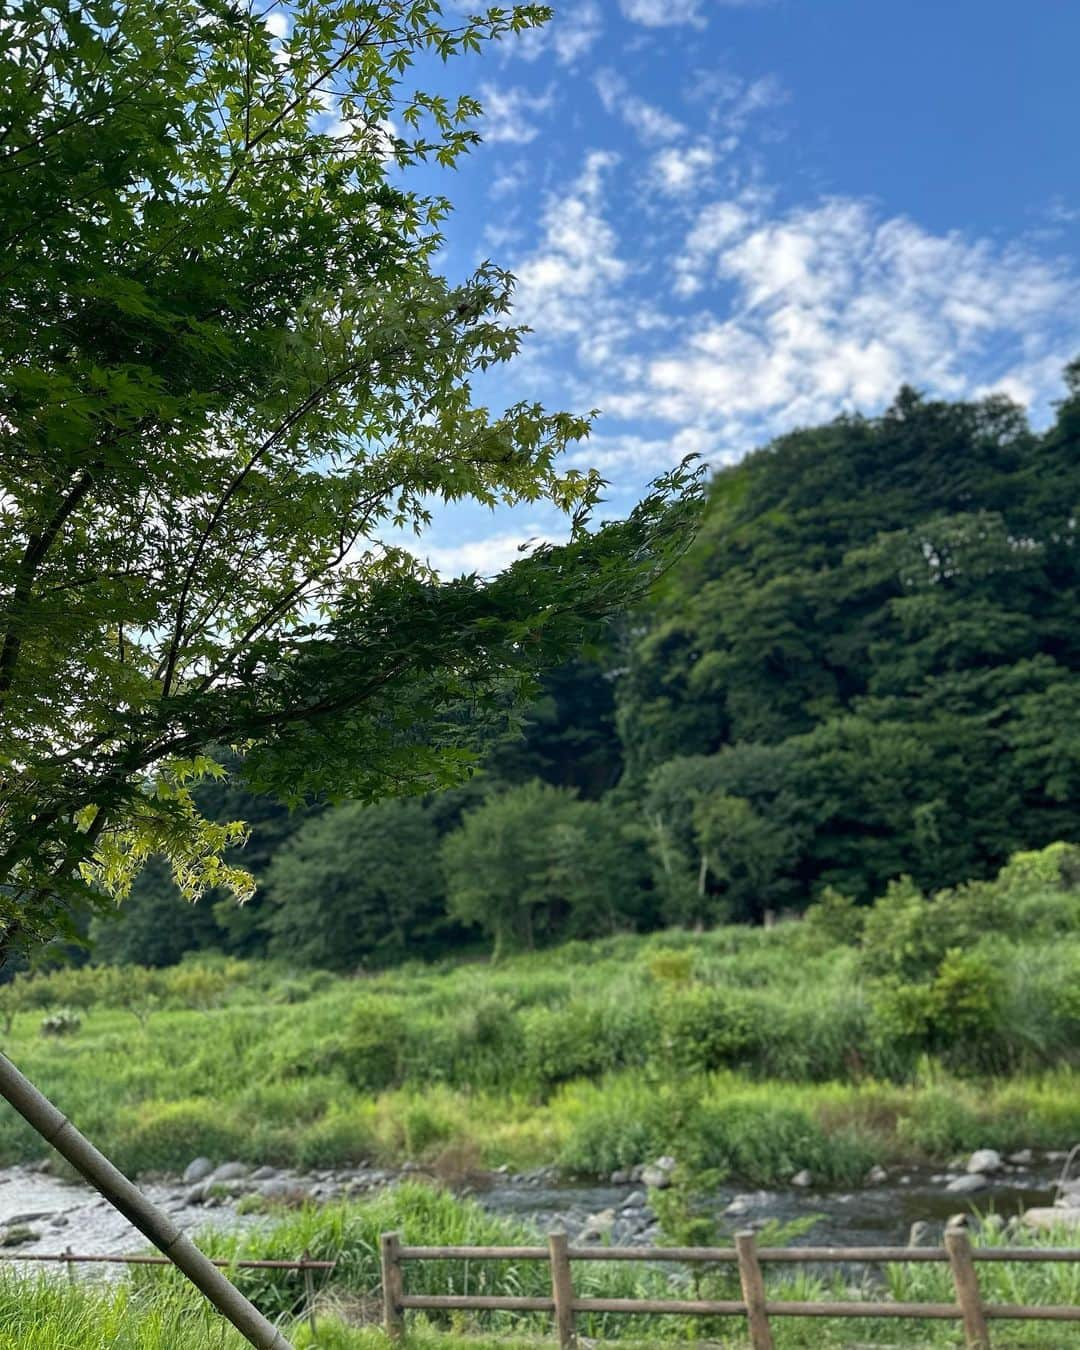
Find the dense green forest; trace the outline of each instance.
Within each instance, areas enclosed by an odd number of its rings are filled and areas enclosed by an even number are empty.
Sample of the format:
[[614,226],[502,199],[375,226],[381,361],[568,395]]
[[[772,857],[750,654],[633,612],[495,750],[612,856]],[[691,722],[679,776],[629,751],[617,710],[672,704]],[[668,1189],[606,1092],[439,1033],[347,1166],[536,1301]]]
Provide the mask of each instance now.
[[200,806],[214,819],[249,821],[252,835],[240,858],[260,882],[256,898],[241,909],[228,897],[188,906],[159,865],[148,866],[117,919],[94,921],[95,958],[165,966],[198,949],[346,970],[475,947],[505,951],[627,931],[761,919],[766,911],[801,910],[824,894],[866,903],[902,874],[927,890],[993,874],[1014,851],[1076,838],[1080,787],[1080,565],[1080,368],[1066,371],[1067,393],[1050,428],[1036,433],[1017,406],[1000,397],[965,403],[930,402],[907,388],[879,418],[852,416],[789,435],[716,474],[697,543],[639,611],[624,615],[609,643],[551,674],[520,730],[497,741],[469,785],[440,794],[373,805],[315,803],[293,812],[219,782],[197,788]]

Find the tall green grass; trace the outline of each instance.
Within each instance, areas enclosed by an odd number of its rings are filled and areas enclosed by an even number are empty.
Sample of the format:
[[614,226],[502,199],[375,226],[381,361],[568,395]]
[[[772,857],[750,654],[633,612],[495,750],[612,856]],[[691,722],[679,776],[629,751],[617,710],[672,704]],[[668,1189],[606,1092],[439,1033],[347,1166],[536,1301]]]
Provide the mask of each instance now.
[[[102,968],[62,971],[0,987],[0,1020],[5,1050],[123,1166],[136,1172],[182,1168],[196,1154],[307,1167],[453,1158],[523,1167],[558,1159],[568,1170],[598,1173],[673,1151],[688,1163],[760,1183],[780,1182],[802,1167],[838,1181],[854,1180],[870,1159],[943,1158],[970,1147],[1069,1146],[1080,1134],[1080,935],[1076,894],[1012,869],[1001,880],[927,899],[897,886],[870,913],[836,902],[808,921],[765,930],[737,927],[580,942],[499,964],[413,965],[354,980],[231,961],[159,971]],[[0,1110],[0,1164],[37,1157],[39,1141],[13,1113]],[[60,1005],[78,1009],[82,1028],[66,1037],[42,1037],[41,1018]],[[978,936],[988,912],[1011,936]]]
[[[539,1237],[525,1226],[486,1214],[479,1206],[415,1182],[401,1185],[369,1202],[298,1211],[243,1236],[203,1236],[203,1246],[223,1257],[283,1257],[304,1250],[339,1263],[316,1293],[317,1331],[313,1336],[306,1322],[303,1285],[294,1272],[235,1270],[233,1276],[260,1308],[286,1330],[298,1350],[374,1350],[387,1344],[380,1329],[378,1239],[381,1231],[401,1230],[407,1243],[472,1245],[537,1243]],[[115,1283],[68,1283],[67,1278],[0,1276],[0,1350],[237,1350],[244,1343],[220,1321],[174,1271],[142,1267]],[[829,1297],[952,1302],[953,1295],[947,1266],[897,1265],[875,1273],[822,1275],[814,1268],[793,1276],[790,1267],[765,1267],[770,1299],[820,1300]],[[778,1350],[859,1345],[949,1346],[959,1344],[958,1324],[858,1319],[773,1319]],[[580,1262],[574,1265],[575,1288],[582,1295],[633,1298],[681,1296],[694,1287],[705,1297],[738,1298],[734,1267],[720,1267],[688,1284],[688,1271],[639,1263]],[[427,1318],[410,1314],[407,1345],[426,1350],[472,1349],[553,1344],[548,1317],[464,1312]],[[579,1330],[588,1343],[616,1342],[627,1349],[669,1343],[745,1346],[744,1327],[736,1320],[606,1314],[581,1317]],[[427,1293],[508,1293],[548,1295],[550,1285],[546,1262],[416,1262],[406,1266],[406,1288]],[[1062,1264],[980,1264],[977,1272],[988,1302],[1076,1304],[1080,1299],[1080,1266]],[[996,1343],[1013,1347],[1063,1347],[1062,1324],[1028,1324],[1007,1330],[999,1324]],[[1007,1240],[988,1231],[978,1241],[999,1246]],[[1036,1245],[1031,1239],[1009,1238],[1008,1242]]]

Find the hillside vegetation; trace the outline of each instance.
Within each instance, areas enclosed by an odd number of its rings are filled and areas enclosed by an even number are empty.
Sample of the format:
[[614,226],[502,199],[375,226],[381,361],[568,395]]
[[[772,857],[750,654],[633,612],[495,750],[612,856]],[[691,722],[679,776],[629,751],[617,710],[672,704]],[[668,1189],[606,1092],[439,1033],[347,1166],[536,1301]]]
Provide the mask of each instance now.
[[[1080,849],[1057,844],[1039,853],[1017,855],[996,879],[923,896],[909,880],[896,883],[869,909],[830,892],[802,919],[767,929],[733,925],[701,933],[681,930],[576,943],[504,962],[405,966],[371,977],[298,976],[261,962],[186,963],[168,970],[90,967],[16,979],[0,991],[7,1050],[124,1168],[182,1168],[196,1153],[306,1166],[453,1158],[516,1166],[556,1161],[566,1170],[598,1174],[672,1151],[690,1168],[775,1183],[808,1166],[821,1180],[852,1180],[882,1157],[948,1156],[966,1147],[1065,1146],[1080,1136]],[[41,1145],[10,1112],[0,1118],[0,1161],[36,1157]]]
[[217,821],[247,820],[253,837],[231,860],[250,867],[261,889],[242,910],[224,893],[193,906],[181,902],[163,867],[149,867],[114,920],[97,921],[97,959],[164,966],[195,950],[346,972],[494,947],[500,954],[625,932],[762,919],[767,911],[800,912],[831,888],[865,905],[904,873],[928,891],[994,875],[1013,852],[1076,838],[1080,811],[1080,550],[1080,366],[1067,370],[1067,395],[1051,428],[1035,433],[1018,407],[999,397],[971,403],[928,402],[907,388],[880,418],[847,417],[790,435],[715,474],[698,540],[649,597],[611,629],[609,639],[548,676],[517,732],[490,743],[472,781],[449,792],[371,805],[311,801],[294,813],[242,790],[243,766],[228,760],[235,777],[195,789],[199,806]]

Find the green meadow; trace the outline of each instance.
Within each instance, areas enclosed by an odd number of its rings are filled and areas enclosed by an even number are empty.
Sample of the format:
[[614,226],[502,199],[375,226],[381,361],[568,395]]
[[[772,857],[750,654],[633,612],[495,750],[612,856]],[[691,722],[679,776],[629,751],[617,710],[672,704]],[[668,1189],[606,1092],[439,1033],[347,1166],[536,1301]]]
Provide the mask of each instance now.
[[[578,942],[497,963],[411,965],[356,979],[228,960],[156,970],[91,966],[16,980],[0,989],[5,1049],[120,1166],[134,1173],[181,1169],[197,1154],[303,1168],[418,1161],[459,1173],[473,1166],[522,1168],[553,1162],[568,1173],[598,1175],[670,1152],[688,1170],[774,1185],[807,1167],[823,1182],[853,1183],[873,1162],[943,1160],[971,1148],[1065,1148],[1080,1138],[1080,900],[1069,879],[1075,850],[1055,846],[1014,860],[997,879],[927,896],[900,882],[868,909],[829,896],[802,919],[768,929],[737,926]],[[12,1112],[0,1113],[0,1162],[40,1157],[41,1144]]]

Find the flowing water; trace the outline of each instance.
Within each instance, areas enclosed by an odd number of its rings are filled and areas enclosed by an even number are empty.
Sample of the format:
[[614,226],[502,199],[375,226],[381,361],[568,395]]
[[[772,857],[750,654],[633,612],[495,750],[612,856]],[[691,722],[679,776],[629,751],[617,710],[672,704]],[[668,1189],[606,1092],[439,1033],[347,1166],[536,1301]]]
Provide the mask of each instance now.
[[[917,1220],[929,1224],[928,1240],[937,1237],[947,1218],[961,1211],[992,1212],[1011,1219],[1030,1206],[1050,1205],[1059,1164],[1043,1159],[995,1178],[987,1188],[969,1196],[946,1192],[943,1174],[926,1169],[892,1170],[884,1183],[846,1190],[799,1188],[754,1191],[731,1184],[717,1190],[712,1207],[724,1232],[775,1221],[814,1220],[798,1241],[815,1245],[903,1245]],[[82,1254],[127,1253],[143,1250],[147,1243],[110,1205],[84,1184],[66,1181],[28,1166],[0,1170],[0,1237],[16,1223],[27,1225],[36,1236],[17,1247],[0,1247],[0,1255],[18,1260],[18,1254],[71,1251]],[[616,1214],[613,1240],[649,1243],[655,1235],[648,1210],[624,1207],[629,1198],[643,1199],[640,1186],[561,1182],[540,1173],[518,1178],[494,1175],[477,1180],[470,1191],[487,1209],[534,1225],[540,1233],[561,1225],[575,1238],[591,1216],[610,1210]],[[174,1180],[149,1182],[144,1189],[184,1229],[249,1227],[266,1219],[237,1213],[232,1199],[211,1210],[190,1202],[188,1188]],[[302,1175],[282,1172],[278,1176],[332,1196],[348,1183],[377,1186],[385,1175],[352,1171]],[[736,1214],[722,1214],[739,1197]]]

